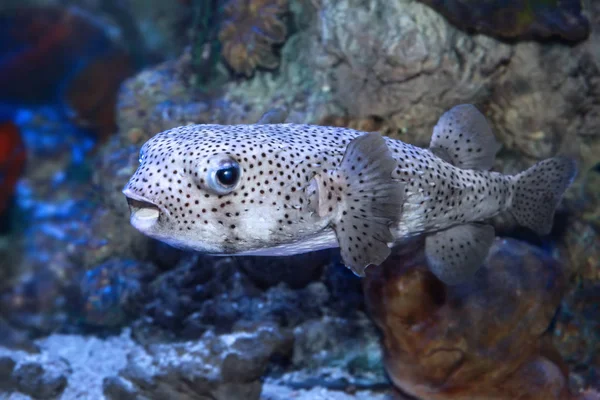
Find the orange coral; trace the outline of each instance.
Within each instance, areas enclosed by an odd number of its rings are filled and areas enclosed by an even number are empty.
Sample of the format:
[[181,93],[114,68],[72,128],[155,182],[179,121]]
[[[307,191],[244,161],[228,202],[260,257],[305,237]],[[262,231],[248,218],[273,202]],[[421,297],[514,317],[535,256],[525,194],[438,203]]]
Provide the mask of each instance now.
[[288,10],[288,0],[231,0],[225,7],[224,11],[225,19],[218,36],[219,40],[223,46],[222,52],[223,56],[232,69],[238,73],[243,74],[249,77],[258,66],[270,69],[276,68],[280,62],[273,52],[272,45],[283,43],[286,37],[287,29],[280,17]]

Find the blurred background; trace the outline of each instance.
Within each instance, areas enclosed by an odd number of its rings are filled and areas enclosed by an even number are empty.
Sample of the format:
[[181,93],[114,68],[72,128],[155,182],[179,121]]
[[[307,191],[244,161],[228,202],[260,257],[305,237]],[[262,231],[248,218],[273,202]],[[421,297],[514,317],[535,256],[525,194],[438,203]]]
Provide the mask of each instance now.
[[[423,399],[596,399],[600,379],[600,2],[572,0],[129,0],[1,0],[0,5],[0,398],[178,399],[380,399],[417,397]],[[460,103],[473,103],[485,114],[502,146],[494,169],[511,175],[558,153],[576,158],[580,170],[557,215],[553,233],[539,238],[499,218],[494,222],[498,235],[489,263],[471,284],[447,288],[426,270],[419,244],[396,255],[362,281],[342,265],[335,250],[284,258],[236,257],[215,258],[179,251],[145,237],[130,227],[128,207],[121,190],[137,167],[140,145],[160,131],[191,123],[248,124],[276,106],[289,110],[288,121],[376,131],[427,148],[435,122],[447,110]]]

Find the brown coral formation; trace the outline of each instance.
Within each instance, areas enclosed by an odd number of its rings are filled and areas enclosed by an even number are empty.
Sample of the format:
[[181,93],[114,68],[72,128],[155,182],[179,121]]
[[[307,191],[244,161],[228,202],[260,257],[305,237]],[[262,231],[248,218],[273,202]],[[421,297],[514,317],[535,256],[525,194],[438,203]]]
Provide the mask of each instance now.
[[65,101],[69,107],[71,119],[80,126],[91,127],[95,129],[102,140],[106,140],[111,135],[118,130],[116,123],[116,109],[117,96],[121,83],[133,73],[130,57],[121,52],[114,51],[94,62],[74,77],[72,82],[66,92]]
[[565,279],[561,265],[535,248],[518,241],[497,239],[487,263],[472,282],[456,286],[445,286],[426,269],[423,254],[419,246],[415,251],[395,255],[378,268],[369,269],[365,284],[365,291],[372,316],[383,333],[386,368],[396,386],[410,395],[429,400],[445,399],[569,399],[567,369],[551,343],[548,328],[565,290]]
[[223,56],[229,65],[235,72],[250,77],[258,66],[273,70],[279,65],[279,61],[272,48],[273,44],[281,44],[286,40],[287,29],[281,17],[288,9],[288,0],[231,0],[225,7],[225,20],[219,33],[218,37],[223,47],[222,52]]

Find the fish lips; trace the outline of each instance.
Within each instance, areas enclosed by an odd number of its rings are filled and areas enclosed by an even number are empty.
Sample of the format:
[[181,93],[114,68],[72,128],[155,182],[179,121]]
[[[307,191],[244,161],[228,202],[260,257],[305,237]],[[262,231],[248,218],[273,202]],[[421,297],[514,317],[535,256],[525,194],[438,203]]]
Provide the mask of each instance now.
[[126,196],[130,211],[130,221],[133,226],[140,231],[146,233],[150,232],[152,229],[158,222],[162,211],[160,207],[148,199],[135,193],[128,188],[123,190],[123,194]]

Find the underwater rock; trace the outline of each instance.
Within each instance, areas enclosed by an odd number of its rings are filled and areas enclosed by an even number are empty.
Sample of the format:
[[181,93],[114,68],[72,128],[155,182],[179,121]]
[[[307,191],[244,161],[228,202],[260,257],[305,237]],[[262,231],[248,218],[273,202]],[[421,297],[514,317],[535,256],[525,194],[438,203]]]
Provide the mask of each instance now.
[[[572,369],[570,377],[572,386],[577,389],[586,389],[589,385],[599,391],[600,387],[600,311],[597,306],[599,301],[600,285],[600,233],[594,225],[584,220],[575,217],[566,224],[565,235],[556,251],[559,256],[571,265],[570,274],[572,283],[562,302],[561,307],[556,317],[554,333],[554,342],[559,352]],[[583,216],[589,210],[590,204],[581,209]]]
[[341,116],[330,115],[322,117],[318,122],[317,125],[328,126],[344,127],[365,132],[382,132],[383,135],[386,130],[386,127],[383,121],[379,118],[375,117],[371,117],[356,119],[351,119],[346,116]]
[[[354,121],[366,121],[359,126],[377,128],[380,123],[368,123],[367,120],[384,121],[386,132],[413,144],[428,145],[431,129],[443,111],[458,103],[476,103],[489,113],[499,134],[509,148],[518,147],[530,137],[530,141],[540,141],[537,131],[546,132],[544,149],[557,149],[556,142],[564,137],[560,132],[580,130],[582,135],[592,135],[598,107],[593,100],[596,86],[594,68],[599,63],[591,58],[598,39],[594,36],[575,49],[557,44],[523,43],[511,45],[481,36],[470,36],[454,28],[441,16],[425,5],[411,1],[375,2],[319,0],[311,6],[304,2],[290,4],[293,20],[302,30],[293,32],[281,49],[282,57],[278,74],[257,70],[255,79],[229,82],[210,96],[199,96],[190,86],[192,66],[189,53],[176,60],[146,71],[128,82],[121,95],[119,118],[122,136],[130,134],[142,143],[161,130],[188,123],[253,123],[267,109],[283,104],[291,109],[290,120],[294,122],[327,123],[337,124],[333,116]],[[542,107],[521,103],[516,96],[523,92],[527,95],[529,86],[540,93],[534,99],[551,99],[551,108],[541,100]],[[556,69],[544,68],[551,63]],[[352,20],[351,24],[338,23]]]
[[122,145],[128,145],[135,144],[140,146],[158,132],[178,126],[194,123],[221,123],[219,109],[227,108],[227,102],[222,99],[201,92],[193,85],[194,76],[191,52],[189,48],[176,59],[167,61],[142,71],[135,76],[125,81],[119,92],[117,104],[117,121]]
[[[600,121],[600,106],[591,100],[600,94],[600,60],[595,61],[592,57],[600,41],[600,37],[594,37],[574,49],[557,45],[553,46],[534,43],[520,43],[514,47],[514,54],[505,74],[497,81],[494,91],[483,108],[495,128],[496,134],[507,150],[519,152],[520,159],[536,161],[560,152],[572,155],[580,160],[580,171],[584,172],[598,162],[597,154],[593,150],[599,148],[600,138],[595,127]],[[552,64],[555,68],[545,68]]]
[[[52,207],[48,204],[31,207],[41,213],[34,216],[34,223],[27,229],[17,270],[19,275],[14,280],[13,287],[0,294],[0,308],[9,320],[25,327],[38,334],[54,331],[69,321],[76,325],[80,323],[98,324],[108,326],[123,322],[110,318],[101,323],[103,316],[123,316],[121,308],[129,298],[129,289],[141,286],[145,277],[152,276],[154,269],[138,261],[121,264],[101,264],[110,260],[117,260],[121,256],[132,256],[137,250],[138,254],[148,254],[149,241],[135,234],[134,230],[128,226],[127,221],[101,207],[96,207],[86,195],[76,199],[76,191],[68,186],[53,194],[59,198],[64,194],[74,197],[57,201]],[[108,281],[91,279],[95,271],[102,276],[101,270],[112,271],[104,276]],[[127,271],[138,271],[136,276],[127,275]],[[99,295],[99,303],[93,301]],[[128,265],[132,268],[122,268]]]
[[417,247],[414,252],[394,255],[378,268],[367,269],[365,292],[372,317],[383,332],[386,368],[396,386],[408,394],[427,399],[458,399],[487,398],[510,399],[521,397],[536,399],[563,399],[569,396],[567,372],[565,365],[552,345],[548,330],[566,288],[566,280],[561,265],[535,247],[510,239],[496,239],[487,262],[472,281],[456,286],[445,286],[426,269],[421,248]]
[[327,250],[285,257],[235,257],[234,259],[238,264],[239,268],[247,274],[250,278],[258,287],[265,288],[271,287],[283,282],[292,288],[300,288],[304,287],[312,281],[318,280],[324,268],[330,261],[332,257],[332,252]]
[[[40,351],[32,353],[0,347],[0,360],[10,360],[9,364],[13,365],[9,380],[4,385],[0,384],[0,397],[23,394],[27,394],[37,399],[60,398],[66,400],[80,398],[103,398],[102,391],[102,382],[106,377],[114,376],[126,365],[127,356],[138,346],[131,341],[127,330],[122,335],[106,339],[73,335],[61,335],[55,334],[35,342]],[[0,361],[1,366],[7,363]]]
[[297,400],[391,400],[388,393],[378,393],[373,391],[363,390],[353,390],[349,393],[336,390],[331,390],[324,388],[298,389],[293,389],[286,386],[269,383],[265,383],[261,396],[261,400],[288,400],[292,399]]
[[582,0],[554,0],[550,1],[538,0],[522,0],[509,2],[490,0],[492,1],[468,0],[420,0],[442,14],[452,23],[467,30],[471,30],[502,38],[508,38],[527,39],[533,37],[539,37],[546,38],[554,36],[571,41],[581,41],[588,37],[590,30],[588,19],[582,14]]
[[[571,283],[557,316],[554,343],[572,371],[570,378],[574,387],[583,388],[591,385],[598,390],[600,386],[600,360],[590,354],[598,354],[600,343],[597,320],[600,316],[588,302],[595,298],[591,293],[597,290],[600,267],[599,225],[598,220],[600,205],[597,165],[600,161],[600,138],[597,127],[600,123],[600,104],[593,99],[600,97],[600,59],[597,53],[600,36],[594,29],[589,39],[575,47],[521,43],[515,46],[515,55],[508,67],[506,76],[501,78],[487,106],[488,115],[495,126],[496,133],[505,146],[505,153],[514,159],[511,166],[505,163],[504,171],[511,172],[530,166],[536,161],[557,153],[568,154],[578,160],[579,173],[572,187],[566,194],[562,209],[568,219],[557,225],[555,234],[546,239],[546,243],[568,267],[568,276]],[[600,23],[600,3],[589,1],[591,21],[595,27]]]
[[155,276],[155,270],[151,264],[125,259],[112,259],[96,267],[85,272],[77,288],[77,301],[70,305],[75,315],[79,315],[83,324],[105,328],[122,325],[128,318],[139,312],[149,278]]
[[146,129],[146,119],[153,114],[156,106],[164,102],[171,101],[181,104],[188,103],[192,101],[188,87],[182,75],[186,65],[189,65],[189,55],[180,57],[185,60],[169,61],[149,69],[144,70],[124,82],[119,92],[117,106],[117,123],[122,137],[134,129],[142,129],[143,137],[132,137],[131,143],[142,144],[157,132],[152,127]]
[[0,347],[0,394],[5,393],[18,392],[32,397],[35,399],[47,399],[56,398],[63,393],[67,385],[67,378],[72,372],[68,362],[57,357],[43,357],[39,354],[34,353],[30,354],[22,351],[13,351]]
[[600,389],[600,322],[597,305],[600,298],[600,284],[580,280],[576,288],[571,289],[563,301],[561,309],[556,318],[554,333],[554,343],[560,354],[573,370],[570,376],[571,384],[575,389],[582,390],[590,388]]
[[282,15],[288,10],[288,0],[229,0],[224,9],[224,19],[218,37],[223,47],[222,52],[223,56],[231,68],[236,72],[250,77],[257,66],[272,69],[277,67],[279,62],[272,49],[272,44],[282,44],[285,40],[287,29],[282,19]]
[[220,333],[229,331],[236,326],[244,326],[264,321],[272,321],[284,327],[292,327],[304,321],[321,316],[330,298],[326,286],[317,281],[297,290],[292,289],[283,283],[270,287],[264,291],[255,285],[247,275],[239,270],[239,261],[234,258],[188,255],[183,257],[173,269],[160,276],[149,285],[148,296],[153,300],[145,306],[144,312],[153,325],[185,337],[196,337],[211,328]]
[[110,0],[97,2],[91,1],[89,7],[99,13],[105,16],[117,26],[128,51],[133,55],[138,65],[152,63],[176,57],[181,53],[187,44],[188,40],[186,29],[191,24],[192,16],[190,5],[183,1],[141,0],[132,0],[125,2]]
[[319,386],[334,390],[347,391],[352,389],[377,390],[389,388],[389,382],[384,371],[378,333],[370,320],[363,314],[351,319],[327,316],[317,319],[308,320],[294,328],[294,347],[290,370],[286,371],[280,376],[269,378],[270,382],[284,385],[295,388],[308,388]]
[[209,398],[217,400],[259,399],[262,385],[260,379],[266,369],[269,359],[277,354],[284,355],[290,352],[290,337],[273,325],[262,325],[254,330],[239,332],[218,336],[208,332],[199,340],[187,342],[151,345],[145,350],[134,351],[128,358],[127,366],[118,374],[123,381],[108,381],[105,385],[105,394],[120,392],[115,386],[134,388],[136,396],[144,396],[151,399],[170,398],[184,396],[190,399],[202,399]]
[[111,213],[117,216],[124,223],[128,222],[129,214],[129,209],[126,198],[122,193],[124,185],[129,176],[135,172],[138,163],[140,146],[134,144],[124,145],[119,137],[113,137],[106,145],[102,147],[94,164],[95,172],[92,177],[92,181],[101,197],[103,203]]
[[62,366],[51,365],[51,369],[47,369],[36,363],[24,363],[16,366],[12,373],[12,378],[16,383],[19,392],[29,395],[37,399],[42,399],[55,398],[63,392],[67,384],[67,379],[65,375],[59,371],[60,368],[64,369],[68,368],[64,362],[57,360],[56,363]]
[[40,353],[32,353],[0,347],[0,370],[8,374],[0,374],[0,397],[7,395],[25,394],[41,399],[59,398],[66,400],[81,398],[142,398],[154,399],[184,396],[189,399],[259,399],[262,384],[260,380],[270,360],[277,357],[288,357],[291,350],[291,335],[273,325],[263,324],[254,328],[219,336],[209,332],[194,341],[155,344],[143,347],[132,341],[129,330],[124,330],[121,335],[105,339],[100,339],[92,336],[62,335],[55,334],[35,342],[40,348]]
[[[65,298],[63,288],[64,282],[54,273],[48,270],[43,269],[25,273],[19,270],[19,275],[8,289],[0,293],[0,311],[10,326],[16,326],[23,330],[27,335],[25,339],[49,333],[59,328],[64,323],[65,317],[64,311]],[[11,342],[13,338],[4,338]]]
[[[321,44],[314,49],[317,75],[323,70],[322,83],[330,88],[329,96],[344,109],[351,118],[365,118],[373,115],[385,120],[390,119],[397,129],[408,128],[408,137],[400,137],[414,144],[427,145],[431,135],[431,130],[441,112],[459,103],[476,102],[484,96],[486,90],[502,72],[503,66],[511,57],[511,47],[484,37],[472,37],[459,33],[430,8],[417,2],[395,1],[391,2],[347,0],[337,1],[321,0],[317,3],[318,21],[314,23],[314,42]],[[346,20],[353,23],[339,23]]]
[[15,366],[17,362],[8,357],[0,357],[0,392],[9,390],[11,383],[11,376]]
[[22,350],[30,352],[36,352],[37,348],[29,337],[28,332],[25,330],[19,329],[8,323],[4,318],[0,318],[0,345],[15,350]]

